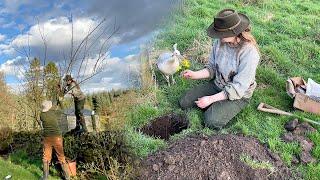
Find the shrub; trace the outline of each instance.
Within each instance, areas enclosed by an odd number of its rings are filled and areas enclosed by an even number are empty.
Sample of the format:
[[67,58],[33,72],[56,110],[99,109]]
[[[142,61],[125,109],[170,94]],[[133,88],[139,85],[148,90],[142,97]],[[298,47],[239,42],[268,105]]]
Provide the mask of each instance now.
[[[117,171],[119,171],[119,175],[126,174],[127,176],[129,172],[125,172],[127,167],[134,162],[134,157],[130,150],[131,149],[125,141],[125,136],[123,131],[112,132],[104,131],[96,134],[86,133],[78,135],[68,133],[63,137],[64,143],[64,151],[67,158],[72,160],[76,160],[79,172],[83,172],[91,178],[97,175],[108,176],[108,173],[113,172],[112,168],[117,164]],[[30,159],[42,159],[42,145],[41,141],[42,137],[41,132],[15,132],[12,136],[11,144],[13,151],[25,151]],[[52,161],[55,165],[57,160],[54,154]],[[4,140],[8,141],[10,140],[7,136]]]
[[4,127],[0,129],[0,154],[2,154],[8,152],[10,149],[10,144],[11,144],[13,140],[12,135],[12,129],[8,127]]

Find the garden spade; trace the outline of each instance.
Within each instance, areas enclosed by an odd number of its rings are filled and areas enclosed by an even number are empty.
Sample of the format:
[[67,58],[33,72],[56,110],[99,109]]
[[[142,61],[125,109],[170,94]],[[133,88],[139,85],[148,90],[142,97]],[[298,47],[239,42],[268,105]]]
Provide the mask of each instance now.
[[264,103],[260,103],[257,109],[260,111],[267,112],[280,115],[292,116],[303,120],[304,121],[308,122],[313,124],[320,125],[320,122],[315,121],[310,119],[298,116],[288,112],[284,111],[281,110]]

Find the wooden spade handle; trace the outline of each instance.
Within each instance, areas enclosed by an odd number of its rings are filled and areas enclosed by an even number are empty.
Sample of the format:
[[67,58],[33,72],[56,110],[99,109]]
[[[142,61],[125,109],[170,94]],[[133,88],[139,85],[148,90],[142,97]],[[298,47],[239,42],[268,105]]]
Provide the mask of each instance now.
[[297,117],[302,120],[313,124],[320,125],[320,122],[312,120],[307,118],[295,116],[294,114],[280,110],[269,105],[264,103],[260,103],[257,109],[260,111],[276,114],[281,115],[293,116]]
[[270,113],[282,115],[293,116],[293,114],[291,113],[286,112],[273,107],[269,105],[264,103],[260,103],[257,109],[264,112],[268,112]]

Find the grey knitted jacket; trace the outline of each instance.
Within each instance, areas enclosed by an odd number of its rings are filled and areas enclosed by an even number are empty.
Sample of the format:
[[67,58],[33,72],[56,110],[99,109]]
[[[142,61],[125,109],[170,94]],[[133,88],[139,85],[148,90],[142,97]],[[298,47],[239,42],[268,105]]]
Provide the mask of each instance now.
[[243,98],[249,98],[252,96],[253,92],[257,85],[255,80],[256,70],[260,60],[259,52],[258,51],[253,44],[245,42],[242,44],[235,47],[231,47],[225,43],[221,43],[219,40],[214,41],[208,63],[205,67],[209,70],[210,78],[215,78],[214,81],[215,85],[219,87],[223,91],[224,91],[229,100],[235,100]]

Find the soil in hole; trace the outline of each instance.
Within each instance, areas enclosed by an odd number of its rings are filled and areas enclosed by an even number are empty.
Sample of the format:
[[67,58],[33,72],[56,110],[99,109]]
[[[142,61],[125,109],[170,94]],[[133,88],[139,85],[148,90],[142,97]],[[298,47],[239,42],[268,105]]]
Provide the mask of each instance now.
[[[141,162],[140,173],[140,177],[137,179],[160,179],[164,180],[183,179],[214,179],[216,180],[237,179],[293,179],[298,176],[292,174],[288,167],[285,166],[278,155],[273,153],[265,146],[260,143],[257,139],[250,137],[246,137],[239,135],[234,135],[228,134],[226,135],[217,135],[208,137],[203,135],[195,135],[172,142],[167,149],[158,152],[149,156]],[[249,161],[242,160],[244,156],[248,157]]]
[[187,118],[186,115],[180,114],[176,114],[172,113],[154,119],[148,124],[141,128],[140,131],[150,136],[158,137],[162,139],[168,140],[170,136],[181,132],[182,130],[187,129],[189,123]]

